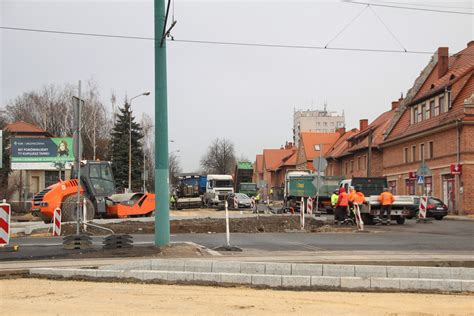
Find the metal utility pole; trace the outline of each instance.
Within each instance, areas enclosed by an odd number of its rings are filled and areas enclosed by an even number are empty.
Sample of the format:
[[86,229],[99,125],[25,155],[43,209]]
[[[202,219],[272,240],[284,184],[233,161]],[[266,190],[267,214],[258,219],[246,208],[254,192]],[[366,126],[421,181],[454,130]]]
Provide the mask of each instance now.
[[169,244],[170,240],[169,207],[169,174],[168,151],[168,135],[167,100],[167,83],[166,60],[166,41],[162,39],[166,25],[164,0],[154,0],[154,15],[155,59],[155,159],[155,203],[156,207],[155,214],[155,246],[165,246]]
[[128,180],[128,192],[132,192],[131,187],[131,177],[132,173],[131,169],[132,153],[132,114],[131,112],[132,100],[141,96],[146,96],[151,95],[149,91],[140,94],[131,98],[129,102],[129,153]]
[[77,147],[75,165],[76,170],[77,174],[77,183],[78,181],[77,190],[76,214],[76,235],[79,235],[80,229],[81,204],[81,196],[80,192],[81,188],[81,150],[82,152],[81,143],[81,100],[81,82],[79,79],[78,86],[78,94],[76,116],[76,128],[77,138],[76,136],[77,142]]

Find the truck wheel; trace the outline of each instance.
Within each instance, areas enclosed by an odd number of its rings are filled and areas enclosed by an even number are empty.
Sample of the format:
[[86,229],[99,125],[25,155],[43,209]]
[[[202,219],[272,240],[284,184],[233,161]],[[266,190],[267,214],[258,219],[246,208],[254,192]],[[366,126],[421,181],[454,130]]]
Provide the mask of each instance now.
[[405,217],[401,216],[400,216],[396,218],[396,221],[398,225],[403,225],[405,222]]
[[[65,198],[62,203],[62,221],[64,222],[71,221],[75,221],[77,220],[76,213],[77,213],[76,209],[77,197],[74,195],[70,195]],[[93,220],[95,215],[95,211],[94,206],[92,202],[89,198],[86,198],[86,202],[87,212],[86,216],[88,221]],[[81,200],[85,197],[81,196]]]

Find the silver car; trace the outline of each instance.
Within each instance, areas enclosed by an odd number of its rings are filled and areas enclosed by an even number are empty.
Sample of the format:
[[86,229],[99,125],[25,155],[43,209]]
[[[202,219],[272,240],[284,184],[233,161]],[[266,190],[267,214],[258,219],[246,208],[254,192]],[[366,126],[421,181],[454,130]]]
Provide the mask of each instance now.
[[228,195],[228,204],[230,209],[236,209],[234,201],[234,197],[236,197],[237,198],[238,208],[250,208],[251,206],[251,199],[246,194],[240,193],[233,193]]

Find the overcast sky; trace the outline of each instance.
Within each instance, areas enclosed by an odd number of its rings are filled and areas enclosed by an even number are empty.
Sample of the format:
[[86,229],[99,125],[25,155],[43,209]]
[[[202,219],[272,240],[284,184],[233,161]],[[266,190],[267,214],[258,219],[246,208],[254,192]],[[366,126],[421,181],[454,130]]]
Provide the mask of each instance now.
[[[293,109],[321,108],[326,101],[330,110],[345,111],[347,128],[357,127],[360,117],[372,120],[390,107],[390,103],[408,90],[431,55],[229,46],[168,42],[168,76],[169,137],[176,142],[170,144],[170,151],[179,149],[184,172],[199,169],[199,160],[215,137],[226,137],[234,142],[238,156],[242,155],[252,160],[265,148],[277,148],[292,138]],[[104,38],[0,30],[0,105],[4,105],[23,92],[40,89],[45,84],[75,83],[79,80],[94,79],[100,87],[102,101],[111,109],[110,96],[113,90],[121,103],[126,95],[132,96],[154,88],[153,41]],[[178,22],[172,34],[177,39],[313,46],[324,46],[365,7],[338,1],[191,1],[175,0],[174,16]],[[153,1],[34,1],[0,0],[0,26],[148,37],[153,37]],[[451,54],[461,50],[473,37],[473,16],[379,7],[371,7],[376,13],[369,8],[328,47],[341,47],[403,50],[379,19],[378,15],[407,50],[434,52],[440,46],[448,46]],[[423,8],[462,11],[472,12],[472,1],[417,1]],[[154,116],[154,97],[137,98],[132,106],[139,117],[143,111]],[[399,0],[395,5],[414,2]]]

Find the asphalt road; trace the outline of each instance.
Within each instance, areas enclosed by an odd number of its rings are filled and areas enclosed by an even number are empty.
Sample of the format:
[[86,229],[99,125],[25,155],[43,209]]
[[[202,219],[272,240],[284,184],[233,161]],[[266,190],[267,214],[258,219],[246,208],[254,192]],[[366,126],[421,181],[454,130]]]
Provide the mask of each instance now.
[[[409,220],[403,225],[381,226],[367,226],[366,232],[326,233],[269,233],[247,234],[231,234],[231,244],[252,252],[291,251],[308,252],[325,251],[420,251],[438,253],[474,253],[474,221],[434,221],[424,224]],[[0,253],[0,260],[30,259],[41,258],[61,257],[70,252],[62,249],[61,238],[24,237],[22,238],[12,238],[11,244],[20,245],[20,251],[15,253],[7,252]],[[226,241],[226,234],[179,234],[171,236],[171,242],[179,242],[190,241],[211,248],[224,245]],[[134,244],[139,245],[153,245],[154,235],[134,235]],[[104,237],[93,237],[94,246],[99,248]]]

